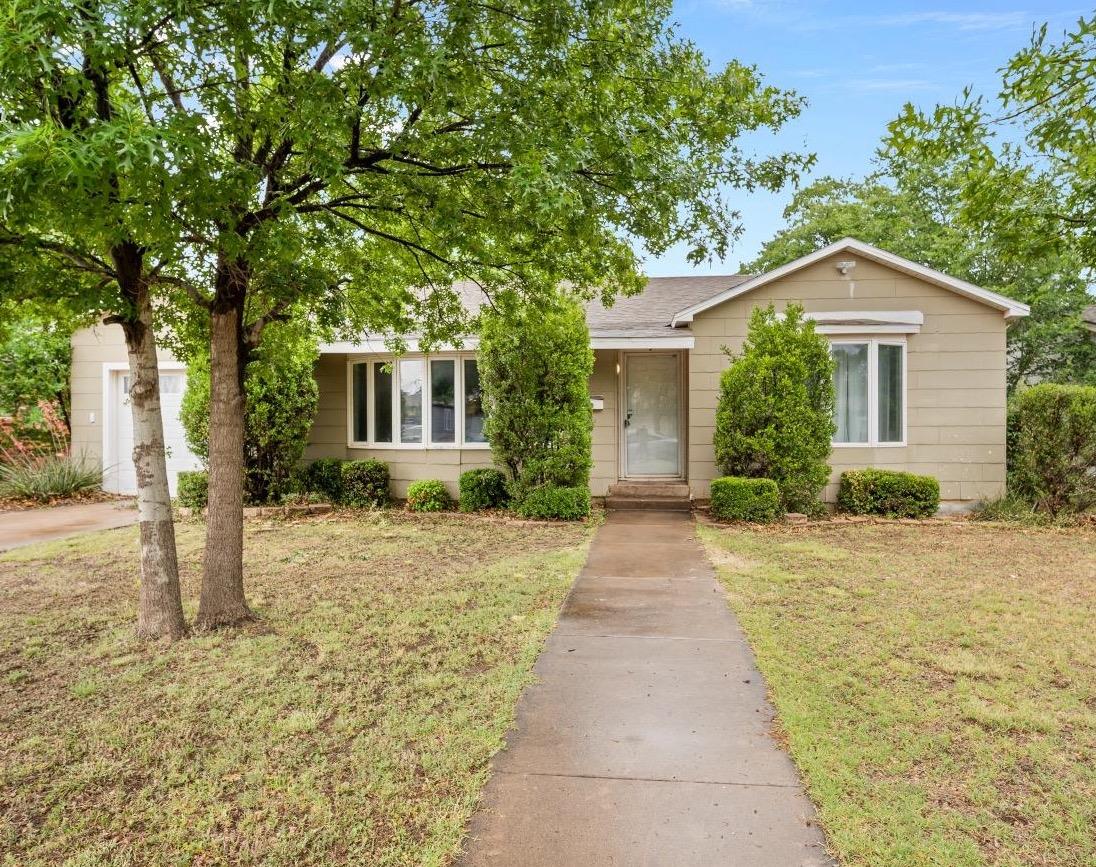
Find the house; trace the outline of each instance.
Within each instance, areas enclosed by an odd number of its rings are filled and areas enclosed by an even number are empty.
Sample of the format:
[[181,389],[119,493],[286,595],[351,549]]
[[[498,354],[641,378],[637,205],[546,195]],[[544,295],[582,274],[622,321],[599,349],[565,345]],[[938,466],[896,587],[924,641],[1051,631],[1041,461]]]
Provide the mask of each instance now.
[[[961,509],[1005,492],[1006,331],[1009,320],[1029,314],[1027,306],[853,239],[845,239],[764,274],[749,276],[652,278],[641,295],[620,299],[612,308],[590,303],[587,316],[596,365],[589,385],[594,409],[592,494],[605,497],[620,481],[653,480],[685,484],[694,500],[706,500],[711,480],[719,475],[714,459],[713,438],[720,375],[730,361],[724,350],[740,351],[753,307],[799,301],[831,344],[836,361],[837,431],[830,460],[834,472],[823,496],[832,501],[842,470],[870,466],[929,474],[939,479],[945,508]],[[417,478],[441,478],[454,492],[461,471],[492,463],[479,397],[475,338],[460,348],[423,355],[410,340],[409,351],[394,361],[379,334],[325,346],[316,368],[321,397],[305,458],[379,458],[389,463],[397,497]],[[73,399],[75,446],[103,459],[108,489],[131,490],[131,472],[126,473],[125,356],[120,337],[101,327],[74,336]],[[170,412],[184,373],[170,366],[165,420],[173,470],[193,463]]]
[[1091,332],[1096,333],[1096,305],[1092,305],[1085,308],[1082,312],[1082,324],[1084,328]]

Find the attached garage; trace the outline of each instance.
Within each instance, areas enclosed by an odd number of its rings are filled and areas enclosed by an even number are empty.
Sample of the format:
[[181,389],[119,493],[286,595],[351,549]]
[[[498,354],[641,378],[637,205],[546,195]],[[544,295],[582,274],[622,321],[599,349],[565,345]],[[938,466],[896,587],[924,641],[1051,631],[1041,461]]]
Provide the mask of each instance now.
[[[133,437],[131,409],[128,396],[130,379],[126,350],[121,328],[117,326],[98,326],[78,331],[72,338],[73,359],[72,378],[73,452],[99,461],[103,469],[103,486],[106,491],[126,495],[136,494],[135,468],[132,461]],[[186,382],[185,365],[165,353],[160,353],[161,399],[169,485],[172,496],[176,493],[178,472],[201,468],[201,462],[188,448],[179,415]]]

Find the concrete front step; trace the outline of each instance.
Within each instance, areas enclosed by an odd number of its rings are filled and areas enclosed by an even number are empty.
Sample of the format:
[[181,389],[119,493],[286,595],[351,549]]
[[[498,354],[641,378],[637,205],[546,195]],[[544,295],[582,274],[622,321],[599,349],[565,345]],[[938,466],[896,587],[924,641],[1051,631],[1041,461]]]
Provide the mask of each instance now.
[[688,497],[666,496],[623,496],[612,494],[605,498],[605,507],[610,510],[646,510],[679,511],[687,512],[691,510],[691,502]]
[[637,497],[641,498],[654,497],[675,497],[688,499],[690,495],[688,484],[681,482],[629,481],[621,481],[609,487],[608,496]]

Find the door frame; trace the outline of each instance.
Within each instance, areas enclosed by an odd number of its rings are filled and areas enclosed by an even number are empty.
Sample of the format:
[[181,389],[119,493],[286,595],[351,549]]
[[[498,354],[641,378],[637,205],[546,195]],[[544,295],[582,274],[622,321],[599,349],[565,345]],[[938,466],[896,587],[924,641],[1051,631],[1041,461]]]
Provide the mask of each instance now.
[[[685,366],[687,358],[687,352],[680,350],[647,349],[649,350],[620,350],[618,357],[620,372],[618,378],[618,416],[617,425],[618,447],[618,480],[685,481],[687,461],[686,452],[687,411]],[[649,356],[658,355],[669,356],[677,360],[678,383],[678,423],[679,427],[678,448],[678,469],[676,473],[662,474],[629,474],[627,459],[627,445],[625,421],[627,409],[627,394],[628,360],[630,356]]]

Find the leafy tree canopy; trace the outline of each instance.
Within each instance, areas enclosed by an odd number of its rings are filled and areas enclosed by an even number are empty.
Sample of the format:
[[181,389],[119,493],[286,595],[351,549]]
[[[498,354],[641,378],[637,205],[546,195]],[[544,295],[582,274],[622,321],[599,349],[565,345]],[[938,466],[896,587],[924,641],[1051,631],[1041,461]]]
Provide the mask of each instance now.
[[1002,70],[1002,83],[996,102],[967,89],[956,103],[923,112],[908,104],[891,126],[885,145],[894,165],[901,167],[926,165],[947,167],[950,186],[948,216],[970,233],[970,258],[982,256],[1001,280],[975,280],[1033,305],[1031,320],[1020,325],[1013,343],[1013,381],[1029,375],[1041,378],[1096,381],[1096,359],[1080,328],[1080,310],[1093,299],[1084,292],[1096,266],[1096,162],[1092,159],[1096,120],[1096,18],[1082,18],[1059,42],[1050,41],[1045,25],[1034,34],[1030,44],[1012,58]]
[[[82,273],[110,277],[112,244],[129,239],[147,253],[149,280],[183,303],[216,304],[217,279],[259,278],[266,299],[249,302],[255,323],[304,298],[326,299],[331,320],[407,328],[414,319],[441,335],[464,323],[448,286],[459,277],[550,292],[564,277],[581,289],[613,291],[638,288],[636,243],[651,254],[685,241],[694,260],[724,253],[740,226],[725,190],[780,187],[811,159],[802,155],[753,156],[736,142],[747,132],[777,128],[801,109],[799,97],[763,84],[757,70],[735,62],[713,73],[700,52],[668,27],[669,3],[520,1],[500,3],[331,0],[249,0],[228,4],[7,0],[0,38],[0,232],[9,243]],[[88,302],[111,307],[110,296]]]

